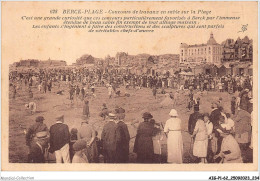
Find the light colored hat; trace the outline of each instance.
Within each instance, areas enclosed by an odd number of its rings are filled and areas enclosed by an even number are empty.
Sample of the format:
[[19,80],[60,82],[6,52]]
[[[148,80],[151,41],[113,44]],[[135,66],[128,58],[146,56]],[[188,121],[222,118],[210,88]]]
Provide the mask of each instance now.
[[117,117],[115,113],[113,112],[112,112],[108,114],[109,118],[114,119]]
[[168,114],[173,117],[177,117],[178,115],[177,111],[175,109],[171,109],[170,113]]
[[48,135],[46,131],[44,131],[36,133],[36,138],[39,139],[44,139],[48,138]]
[[60,116],[56,117],[56,120],[59,121],[64,120],[64,115],[58,115]]

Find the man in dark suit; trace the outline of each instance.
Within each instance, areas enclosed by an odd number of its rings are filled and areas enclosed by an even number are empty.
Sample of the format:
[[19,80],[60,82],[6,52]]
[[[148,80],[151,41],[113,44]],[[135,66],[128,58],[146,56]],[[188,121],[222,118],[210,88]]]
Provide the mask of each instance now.
[[192,135],[196,124],[197,120],[200,115],[199,111],[199,107],[198,106],[194,106],[194,113],[191,114],[189,118],[188,125],[188,130],[190,135]]
[[218,103],[214,101],[211,105],[212,111],[209,118],[210,118],[210,120],[213,124],[214,130],[217,126],[218,128],[219,123],[218,122],[221,115],[221,113],[219,109],[218,108]]
[[116,156],[117,154],[116,161],[118,163],[127,163],[129,158],[129,145],[130,137],[127,125],[124,123],[125,113],[125,109],[119,107],[114,111],[116,111],[118,120],[117,121],[116,138],[117,138],[116,147]]
[[65,163],[70,163],[69,147],[70,137],[69,129],[67,125],[65,124],[64,123],[64,115],[63,115],[56,118],[56,123],[50,127],[50,147],[49,152],[53,153],[54,151],[55,153],[56,159],[56,163],[62,163],[62,161]]
[[30,158],[29,162],[32,163],[45,163],[45,157],[44,159],[45,150],[48,144],[48,135],[46,131],[44,131],[36,133],[36,137],[35,139],[36,141],[31,144],[30,151]]
[[101,140],[103,145],[103,149],[104,161],[106,163],[115,163],[116,161],[116,133],[117,125],[115,122],[116,118],[117,120],[116,114],[114,111],[113,113],[109,113],[108,117],[109,115],[110,120],[109,122],[105,124],[101,135]]
[[210,115],[210,120],[213,124],[213,134],[214,132],[217,139],[218,139],[217,142],[217,150],[216,154],[218,154],[219,153],[221,148],[221,144],[223,139],[220,135],[218,131],[216,131],[219,127],[220,123],[219,125],[219,122],[221,115],[222,117],[220,109],[218,108],[219,104],[218,103],[214,101],[211,106],[212,110],[211,114]]

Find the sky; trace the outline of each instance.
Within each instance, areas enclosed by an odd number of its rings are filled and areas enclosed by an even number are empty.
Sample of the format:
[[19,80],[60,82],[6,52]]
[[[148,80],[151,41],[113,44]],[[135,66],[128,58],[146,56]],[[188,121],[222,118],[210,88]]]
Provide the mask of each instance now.
[[[237,39],[237,37],[243,38],[245,35],[257,42],[257,2],[160,2],[101,2],[4,2],[2,5],[2,61],[7,62],[9,64],[16,62],[22,59],[33,59],[46,60],[50,58],[54,60],[65,60],[69,65],[77,61],[75,60],[84,54],[90,54],[95,57],[99,58],[103,58],[108,55],[113,56],[118,52],[127,52],[132,55],[146,53],[155,55],[162,54],[178,54],[180,43],[195,44],[206,43],[209,38],[211,32],[213,32],[215,40],[220,43],[228,38]],[[153,33],[90,33],[85,29],[33,29],[32,26],[40,23],[35,20],[22,20],[21,16],[53,16],[48,12],[52,9],[56,9],[60,12],[65,9],[86,9],[121,10],[194,10],[203,10],[212,11],[211,16],[240,16],[240,21],[208,21],[208,24],[215,24],[224,23],[224,29],[163,29],[157,30]],[[238,33],[244,24],[248,24],[247,31]],[[46,21],[42,23],[47,24],[51,22]],[[60,13],[59,15],[65,16]]]

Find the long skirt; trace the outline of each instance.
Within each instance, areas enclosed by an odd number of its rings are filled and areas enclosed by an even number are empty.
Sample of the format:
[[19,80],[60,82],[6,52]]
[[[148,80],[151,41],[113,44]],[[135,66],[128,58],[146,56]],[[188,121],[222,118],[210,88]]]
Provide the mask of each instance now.
[[206,139],[201,141],[199,140],[200,141],[196,140],[195,140],[193,148],[193,155],[197,157],[204,158],[207,156],[208,143],[208,139]]
[[168,163],[177,163],[179,164],[183,162],[183,141],[181,131],[170,131],[168,135],[167,144],[168,157],[167,160]]

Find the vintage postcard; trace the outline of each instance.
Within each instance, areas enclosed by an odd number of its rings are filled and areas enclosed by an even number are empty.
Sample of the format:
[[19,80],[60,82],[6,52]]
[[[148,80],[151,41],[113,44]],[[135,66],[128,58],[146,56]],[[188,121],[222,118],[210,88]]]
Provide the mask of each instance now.
[[137,2],[21,2],[2,2],[2,42],[2,63],[2,128],[1,132],[2,140],[1,163],[3,171],[219,171],[258,171],[258,39],[258,2],[250,2]]

